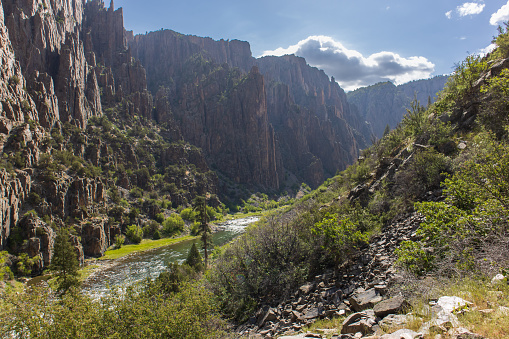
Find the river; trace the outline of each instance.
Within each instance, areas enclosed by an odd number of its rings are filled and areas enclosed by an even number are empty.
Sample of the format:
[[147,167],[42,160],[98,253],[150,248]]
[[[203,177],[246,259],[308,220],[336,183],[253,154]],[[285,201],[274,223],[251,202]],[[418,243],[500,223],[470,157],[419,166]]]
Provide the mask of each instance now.
[[[190,240],[134,254],[105,263],[101,263],[104,267],[99,268],[86,279],[82,286],[85,292],[95,298],[98,298],[107,294],[110,287],[117,287],[139,281],[148,277],[153,278],[157,277],[166,268],[169,263],[176,262],[180,263],[184,261],[193,242],[199,243],[199,240]],[[258,216],[232,220],[217,225],[217,232],[212,233],[212,241],[213,247],[221,246],[229,242],[239,235],[244,232],[246,226],[259,220]]]

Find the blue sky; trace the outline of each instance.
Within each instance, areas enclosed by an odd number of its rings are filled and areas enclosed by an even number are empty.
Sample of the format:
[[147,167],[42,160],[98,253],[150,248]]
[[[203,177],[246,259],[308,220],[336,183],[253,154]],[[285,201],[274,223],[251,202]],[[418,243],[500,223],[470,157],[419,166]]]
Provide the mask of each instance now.
[[212,1],[190,0],[183,1],[151,0],[115,0],[115,8],[123,7],[125,28],[139,34],[164,28],[183,33],[219,39],[236,39],[248,41],[255,58],[262,55],[292,53],[305,57],[309,64],[325,70],[328,75],[333,76],[342,87],[348,90],[382,81],[390,80],[398,84],[408,81],[453,72],[454,64],[463,60],[468,54],[477,53],[489,46],[499,24],[509,19],[509,0],[312,0],[216,0]]

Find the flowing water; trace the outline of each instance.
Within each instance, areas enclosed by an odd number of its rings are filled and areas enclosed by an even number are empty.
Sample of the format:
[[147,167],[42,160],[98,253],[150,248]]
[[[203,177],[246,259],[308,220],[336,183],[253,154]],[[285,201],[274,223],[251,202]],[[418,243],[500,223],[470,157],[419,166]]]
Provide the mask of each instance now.
[[[116,287],[136,282],[144,279],[148,277],[153,278],[157,277],[166,268],[169,263],[176,262],[180,263],[184,261],[193,242],[199,242],[199,240],[189,240],[186,241],[134,254],[106,263],[89,277],[83,284],[83,290],[87,293],[94,297],[100,297],[108,293],[108,287]],[[212,234],[212,241],[213,247],[221,246],[229,242],[242,233],[243,233],[246,226],[254,222],[258,221],[258,217],[249,217],[240,219],[232,220],[217,225],[218,231]]]

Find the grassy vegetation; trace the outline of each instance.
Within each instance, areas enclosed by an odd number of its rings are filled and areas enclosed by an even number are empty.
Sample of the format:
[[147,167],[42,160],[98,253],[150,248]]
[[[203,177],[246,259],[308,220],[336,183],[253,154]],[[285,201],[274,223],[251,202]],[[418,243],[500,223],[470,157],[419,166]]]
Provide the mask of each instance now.
[[111,260],[120,258],[136,252],[141,252],[181,242],[194,239],[198,237],[188,236],[176,238],[165,238],[157,240],[144,239],[138,244],[125,245],[118,249],[110,249],[105,252],[104,256],[100,257],[99,260]]

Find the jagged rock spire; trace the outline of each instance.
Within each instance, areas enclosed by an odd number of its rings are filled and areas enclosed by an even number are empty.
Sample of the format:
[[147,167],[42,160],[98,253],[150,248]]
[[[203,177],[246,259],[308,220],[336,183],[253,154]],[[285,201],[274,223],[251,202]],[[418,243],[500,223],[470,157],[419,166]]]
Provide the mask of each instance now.
[[112,0],[110,2],[109,10],[112,10],[113,12],[114,8],[114,1]]

